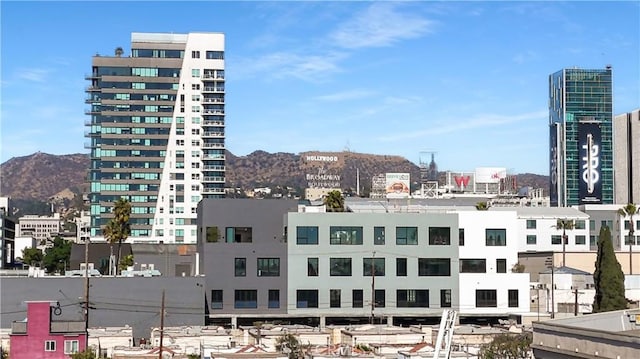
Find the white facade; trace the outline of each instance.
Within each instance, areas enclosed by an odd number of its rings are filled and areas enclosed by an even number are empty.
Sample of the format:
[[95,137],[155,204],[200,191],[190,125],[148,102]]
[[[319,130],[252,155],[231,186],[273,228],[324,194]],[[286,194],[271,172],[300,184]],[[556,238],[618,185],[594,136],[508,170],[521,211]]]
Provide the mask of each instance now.
[[31,236],[40,241],[52,239],[52,234],[56,234],[60,232],[61,228],[61,221],[59,213],[54,213],[53,216],[26,215],[19,218],[18,230],[17,231],[16,236],[23,237]]

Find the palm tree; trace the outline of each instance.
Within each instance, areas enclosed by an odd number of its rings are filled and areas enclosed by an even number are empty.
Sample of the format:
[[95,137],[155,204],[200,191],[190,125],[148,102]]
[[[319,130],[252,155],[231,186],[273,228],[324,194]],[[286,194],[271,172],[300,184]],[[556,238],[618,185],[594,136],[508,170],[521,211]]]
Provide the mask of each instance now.
[[629,227],[628,231],[629,233],[628,237],[629,251],[629,274],[632,275],[632,247],[635,241],[634,238],[634,220],[633,222],[634,215],[640,213],[640,209],[636,205],[632,203],[628,203],[627,205],[619,209],[618,212],[619,215],[625,217],[629,216]]
[[328,211],[335,212],[340,212],[344,211],[344,199],[340,191],[334,190],[328,193],[324,199],[324,203]]
[[114,52],[115,52],[115,56],[117,57],[121,57],[123,55],[124,51],[122,47],[117,47]]
[[131,211],[131,205],[125,198],[119,198],[114,204],[113,212],[114,216],[106,225],[103,230],[104,237],[112,244],[117,243],[118,247],[116,255],[116,276],[119,271],[119,264],[121,256],[121,246],[123,241],[126,241],[130,233],[130,227],[129,222]]
[[558,218],[557,223],[554,227],[558,230],[562,230],[563,231],[562,238],[562,247],[563,255],[562,266],[566,266],[566,245],[568,241],[568,237],[566,233],[567,230],[573,230],[575,225],[573,220],[567,219],[559,219]]
[[488,210],[489,206],[489,204],[487,202],[483,201],[481,202],[477,202],[475,206],[477,210]]

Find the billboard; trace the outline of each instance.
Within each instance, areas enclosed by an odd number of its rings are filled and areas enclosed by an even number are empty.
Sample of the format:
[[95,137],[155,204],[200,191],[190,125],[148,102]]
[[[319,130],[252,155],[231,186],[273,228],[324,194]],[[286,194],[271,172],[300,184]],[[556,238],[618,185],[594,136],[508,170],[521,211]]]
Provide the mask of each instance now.
[[322,189],[337,189],[341,188],[341,175],[344,165],[344,159],[341,153],[327,152],[306,152],[300,154],[301,166],[305,174],[305,179],[307,183],[307,188]]
[[507,173],[506,168],[488,167],[481,167],[475,169],[475,179],[476,183],[499,183],[501,179],[506,178]]
[[386,173],[386,194],[387,198],[408,198],[410,194],[410,173]]
[[579,173],[579,204],[598,204],[602,203],[602,191],[600,158],[601,136],[601,132],[600,123],[594,122],[579,122],[578,127]]
[[550,125],[549,151],[549,163],[550,201],[550,206],[555,207],[559,206],[558,189],[559,169],[558,156],[559,152],[558,147],[558,133],[559,127],[557,123],[555,123]]

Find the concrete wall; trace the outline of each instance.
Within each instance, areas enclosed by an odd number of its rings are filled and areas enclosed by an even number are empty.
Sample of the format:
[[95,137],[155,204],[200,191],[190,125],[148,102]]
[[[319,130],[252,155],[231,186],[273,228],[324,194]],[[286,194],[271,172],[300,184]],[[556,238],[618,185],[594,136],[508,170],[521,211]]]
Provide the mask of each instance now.
[[[107,327],[131,325],[135,338],[149,338],[151,327],[160,325],[160,313],[162,290],[165,290],[165,326],[196,325],[204,325],[204,278],[191,277],[115,278],[91,277],[90,282],[90,290],[89,294],[91,309],[89,315],[89,327]],[[83,277],[16,278],[2,277],[0,281],[1,316],[0,323],[3,328],[10,328],[12,322],[26,319],[26,301],[43,300],[59,301],[64,314],[83,320],[83,304],[85,292],[85,281]]]
[[[211,290],[223,290],[223,306],[218,309],[211,308],[211,316],[225,316],[242,314],[257,316],[286,313],[287,303],[287,245],[284,240],[286,212],[297,210],[297,200],[279,200],[223,199],[212,199],[200,201],[198,213],[198,240],[202,255],[200,259],[202,273],[206,275],[206,289],[210,299]],[[270,277],[257,275],[257,258],[280,258],[280,276]],[[236,289],[257,290],[258,299],[256,308],[234,308]],[[230,243],[225,236],[225,227],[250,227],[252,231],[252,243]],[[280,290],[280,308],[268,308],[268,292],[270,290]],[[217,226],[220,234],[218,242],[206,243],[206,228]],[[246,258],[246,276],[235,276],[235,258]]]

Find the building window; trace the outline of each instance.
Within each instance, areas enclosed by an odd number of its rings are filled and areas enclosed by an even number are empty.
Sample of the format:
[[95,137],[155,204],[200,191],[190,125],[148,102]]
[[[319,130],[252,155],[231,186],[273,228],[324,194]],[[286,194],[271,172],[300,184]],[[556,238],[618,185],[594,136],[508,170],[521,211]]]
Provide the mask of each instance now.
[[352,276],[352,269],[351,265],[352,259],[350,258],[330,258],[330,276]]
[[[363,276],[372,276],[372,274],[375,276],[385,276],[385,258],[363,258]],[[373,261],[373,267],[371,266]]]
[[318,244],[318,227],[313,227],[301,226],[296,228],[296,244],[300,245],[313,244]]
[[576,235],[575,238],[575,244],[578,245],[582,245],[586,244],[586,236],[584,235]]
[[535,235],[527,235],[526,238],[526,244],[529,245],[536,245],[537,241],[537,236]]
[[518,291],[519,290],[515,290],[512,289],[508,290],[508,307],[512,308],[513,307],[517,307],[519,306]]
[[280,258],[257,258],[257,277],[276,277],[280,275]]
[[318,308],[318,290],[297,290],[296,297],[296,308]]
[[235,290],[235,297],[234,308],[238,309],[251,308],[257,308],[257,290]]
[[268,292],[268,308],[280,308],[280,291],[276,289],[270,289]]
[[460,259],[460,273],[486,273],[486,259]]
[[507,268],[506,259],[496,259],[496,272],[499,273],[505,273],[507,272]]
[[537,224],[536,220],[526,220],[526,228],[529,229],[535,229],[537,228]]
[[192,69],[192,77],[196,78],[200,77],[200,69]]
[[211,308],[214,309],[223,309],[223,290],[211,290]]
[[396,227],[396,245],[418,245],[418,231],[417,227]]
[[486,246],[506,246],[506,229],[486,229]]
[[459,231],[459,246],[464,246],[465,242],[464,228],[460,228]]
[[605,227],[605,226],[609,228],[614,228],[612,227],[613,221],[611,220],[601,220],[601,227]]
[[440,299],[441,307],[444,308],[450,308],[452,303],[451,293],[451,289],[441,289],[440,292]]
[[361,289],[353,289],[352,292],[352,307],[355,308],[363,308],[364,301],[363,300],[363,290]]
[[190,57],[195,58],[200,58],[200,51],[192,51],[192,56]]
[[591,247],[595,247],[597,246],[598,236],[594,235],[590,235],[590,245]]
[[385,290],[381,289],[376,289],[374,293],[374,299],[375,307],[383,308],[386,305],[385,300]]
[[238,277],[242,277],[246,276],[246,258],[235,258],[235,276]]
[[418,276],[451,276],[450,263],[450,258],[418,258]]
[[45,341],[45,351],[48,352],[55,352],[56,350],[56,342],[52,340],[49,340]]
[[385,227],[374,227],[374,245],[384,245],[385,243]]
[[586,229],[585,224],[586,226],[586,221],[584,220],[576,220],[574,221],[575,225],[574,229]]
[[77,340],[65,340],[64,343],[64,354],[73,354],[78,352],[79,350],[79,341]]
[[558,245],[562,244],[562,236],[560,235],[552,235],[551,237],[551,241],[552,245]]
[[228,227],[225,229],[226,237],[226,243],[252,243],[252,227]]
[[319,261],[318,263],[318,258],[308,258],[307,263],[307,268],[308,276],[318,276],[319,270],[318,272]]
[[224,52],[222,51],[206,51],[206,59],[224,59]]
[[333,308],[340,308],[341,306],[341,290],[339,289],[330,289],[330,307]]
[[400,277],[401,276],[407,276],[407,259],[405,258],[396,258],[396,276]]
[[398,289],[396,293],[397,308],[408,307],[422,307],[426,308],[429,307],[429,291],[424,289],[420,290],[416,289]]
[[476,289],[476,308],[489,307],[497,307],[497,290],[492,290]]
[[429,245],[450,245],[450,227],[429,227]]
[[363,245],[362,234],[362,227],[336,227],[332,226],[330,229],[330,244],[335,245]]

